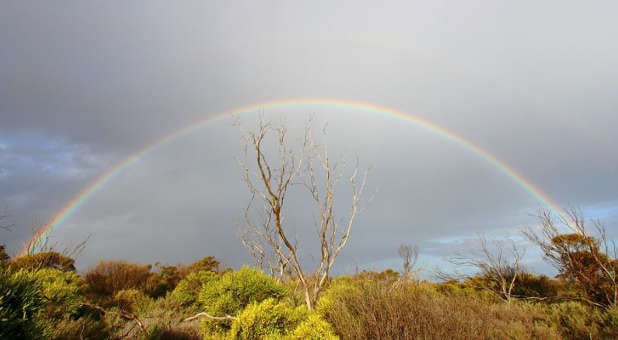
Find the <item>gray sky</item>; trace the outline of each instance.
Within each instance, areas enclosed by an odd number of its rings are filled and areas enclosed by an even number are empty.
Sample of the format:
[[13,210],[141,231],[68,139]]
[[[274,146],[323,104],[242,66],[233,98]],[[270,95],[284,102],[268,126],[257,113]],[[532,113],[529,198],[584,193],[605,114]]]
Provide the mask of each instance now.
[[[15,225],[13,232],[2,232],[0,238],[13,251],[30,235],[32,226],[45,223],[89,183],[129,155],[174,130],[216,113],[251,103],[297,97],[330,97],[367,102],[414,114],[446,128],[484,148],[513,167],[561,205],[582,207],[588,216],[602,218],[612,235],[618,234],[618,43],[617,3],[612,1],[471,1],[337,2],[235,1],[131,1],[64,1],[56,2],[11,0],[0,3],[0,204],[7,208]],[[329,122],[329,143],[337,154],[358,155],[364,165],[373,165],[369,185],[377,195],[359,219],[338,270],[393,265],[399,243],[419,243],[428,267],[456,249],[466,248],[477,231],[500,237],[517,236],[521,226],[536,222],[530,215],[542,207],[530,194],[478,156],[436,135],[401,121],[348,109],[308,105],[287,110],[268,110],[265,115],[299,126],[308,114],[315,114],[317,123]],[[239,132],[229,119],[212,123],[195,133],[163,146],[124,171],[95,194],[51,235],[51,241],[66,246],[92,235],[79,263],[84,268],[101,258],[120,258],[143,262],[185,262],[213,254],[232,266],[249,261],[236,236],[236,226],[248,196],[235,160],[239,153]],[[309,249],[313,241],[305,201],[290,202],[289,219],[299,226],[300,241]],[[253,117],[244,117],[250,127]]]

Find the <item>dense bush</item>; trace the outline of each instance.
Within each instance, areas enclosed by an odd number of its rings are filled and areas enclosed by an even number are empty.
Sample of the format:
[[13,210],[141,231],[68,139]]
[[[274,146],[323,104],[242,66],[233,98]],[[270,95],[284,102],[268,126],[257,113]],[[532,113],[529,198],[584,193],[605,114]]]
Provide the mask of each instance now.
[[537,304],[533,308],[537,310],[542,319],[547,325],[561,333],[565,338],[576,339],[605,338],[614,338],[618,337],[618,325],[616,317],[615,309],[606,311],[596,308],[580,302],[571,301],[544,305]]
[[146,292],[152,289],[149,279],[151,278],[150,265],[144,265],[132,264],[121,261],[102,261],[92,268],[86,273],[85,278],[89,288],[89,292],[95,296],[104,297],[112,297],[121,290],[132,289],[137,289]]
[[261,339],[267,336],[282,336],[295,329],[300,322],[307,318],[308,310],[303,306],[295,308],[283,302],[269,298],[261,302],[252,303],[239,314],[237,316],[238,319],[233,322],[229,334],[229,338],[255,339]]
[[[204,285],[199,295],[199,302],[207,313],[217,316],[230,315],[235,315],[246,307],[252,303],[260,302],[268,298],[272,298],[278,300],[288,295],[289,292],[286,287],[279,283],[273,278],[265,274],[261,271],[247,267],[242,267],[240,270],[227,272],[217,279],[206,285]],[[229,323],[204,319],[203,326],[206,334],[215,331],[226,331],[230,328]]]
[[[549,339],[618,338],[618,307],[599,308],[580,298],[587,296],[575,282],[566,278],[555,279],[523,273],[516,282],[514,295],[532,299],[515,299],[507,304],[476,284],[482,277],[472,278],[468,281],[451,281],[436,283],[400,279],[397,272],[390,270],[381,272],[365,271],[353,276],[345,276],[327,280],[327,288],[319,298],[314,312],[304,306],[304,297],[295,278],[280,282],[258,270],[246,267],[221,273],[214,258],[206,257],[189,266],[156,266],[154,271],[148,266],[112,261],[102,262],[82,276],[71,270],[74,261],[50,252],[9,261],[5,269],[0,269],[0,338],[100,339],[119,338],[168,339],[228,338],[259,339],[322,339],[395,338],[399,339],[434,338],[478,338]],[[213,316],[233,316],[225,321],[215,321],[208,318],[183,320],[199,312],[205,312]],[[146,331],[137,326],[136,317],[143,324]]]
[[182,277],[186,277],[189,274],[193,272],[204,271],[209,271],[219,273],[220,269],[220,262],[216,260],[214,256],[207,256],[191,264],[184,267],[181,267],[179,271]]
[[5,339],[23,339],[28,338],[35,339],[42,338],[44,330],[37,321],[37,317],[44,305],[44,301],[40,284],[30,276],[28,272],[22,270],[12,273],[0,269],[0,338]]
[[179,282],[175,289],[171,292],[171,297],[175,299],[184,305],[194,305],[197,301],[198,296],[203,286],[217,279],[218,275],[211,271],[201,271],[192,272]]
[[446,295],[441,293],[429,283],[415,284],[379,282],[371,280],[358,279],[334,282],[318,302],[318,310],[333,326],[337,334],[344,339],[381,338],[413,339],[420,338],[451,338],[455,335],[459,338],[558,338],[559,334],[548,327],[534,320],[540,316],[525,309],[501,303],[490,303],[474,294],[469,295],[460,293]]
[[13,258],[9,265],[16,270],[22,269],[33,270],[51,268],[66,271],[75,271],[75,267],[74,264],[75,260],[56,252],[49,251]]

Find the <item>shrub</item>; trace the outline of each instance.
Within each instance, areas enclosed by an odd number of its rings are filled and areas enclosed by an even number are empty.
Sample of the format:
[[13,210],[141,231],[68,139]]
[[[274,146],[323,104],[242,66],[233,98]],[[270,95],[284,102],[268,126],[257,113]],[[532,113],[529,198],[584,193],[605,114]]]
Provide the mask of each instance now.
[[220,268],[220,262],[216,260],[214,256],[207,256],[187,266],[180,269],[181,276],[184,277],[193,272],[204,271],[210,271],[218,273]]
[[144,304],[149,299],[142,291],[135,289],[125,289],[125,290],[118,291],[114,297],[114,304],[122,310],[127,311],[133,313],[138,310],[140,306]]
[[232,324],[231,329],[227,335],[230,339],[277,339],[281,338],[290,339],[336,339],[331,325],[322,318],[316,312],[309,312],[305,305],[294,307],[283,301],[278,302],[274,299],[270,298],[258,303],[252,303],[239,314]]
[[317,313],[312,313],[308,315],[307,319],[301,322],[296,328],[292,334],[292,339],[311,339],[315,340],[322,339],[336,339],[338,338],[335,334],[332,326]]
[[74,264],[75,260],[56,252],[49,251],[13,258],[9,265],[16,270],[22,269],[31,270],[35,270],[49,268],[65,271],[75,271],[75,267]]
[[217,274],[211,271],[198,271],[191,273],[181,280],[171,294],[171,297],[186,306],[193,305],[197,302],[200,291],[205,284],[212,282],[217,279]]
[[307,317],[308,312],[305,306],[294,308],[283,302],[278,302],[271,297],[261,302],[252,303],[237,316],[238,319],[233,322],[229,333],[229,337],[235,339],[239,338],[244,339],[261,339],[267,336],[273,337],[282,336],[294,330],[299,323]]
[[106,338],[107,332],[107,326],[97,313],[85,313],[82,304],[86,301],[83,293],[85,289],[85,284],[82,278],[74,272],[47,268],[41,270],[31,271],[26,274],[41,287],[41,291],[44,301],[44,306],[37,315],[36,320],[45,331],[46,337],[57,339],[74,339],[83,336],[92,339]]
[[0,270],[0,338],[9,339],[31,338],[33,339],[42,338],[44,330],[39,323],[35,322],[35,318],[44,306],[44,302],[41,290],[41,286],[25,271],[21,270],[12,274],[4,270]]
[[85,288],[85,284],[82,278],[74,272],[67,272],[55,269],[48,268],[40,270],[29,272],[30,276],[39,283],[42,288],[43,295],[46,301],[45,308],[45,317],[51,319],[61,319],[66,315],[70,315],[76,312],[77,310],[84,301],[83,292]]
[[473,294],[469,295],[460,293],[445,295],[438,292],[431,283],[397,283],[379,282],[371,280],[349,280],[341,282],[336,282],[327,290],[318,303],[318,310],[333,326],[337,334],[344,339],[374,338],[393,338],[404,339],[427,338],[451,338],[455,335],[459,338],[558,338],[558,333],[537,322],[539,316],[518,306],[490,302]]
[[[209,284],[203,286],[199,296],[199,301],[207,313],[215,316],[230,315],[235,315],[247,306],[252,303],[260,302],[268,298],[280,299],[289,293],[287,289],[281,284],[271,277],[258,270],[243,266],[240,270],[227,272],[218,279],[213,281]],[[222,322],[204,319],[203,324],[204,331],[207,333],[213,331],[227,331],[229,328],[229,322]]]
[[541,314],[546,324],[560,332],[564,337],[573,339],[594,338],[599,338],[603,333],[603,326],[604,320],[603,315],[600,310],[589,306],[579,302],[572,301],[556,303],[545,306],[539,306],[543,309]]
[[174,327],[168,327],[164,325],[160,324],[155,324],[147,329],[147,334],[146,338],[149,340],[201,340],[202,338],[199,334],[191,329]]
[[147,291],[149,287],[149,279],[153,273],[150,272],[151,266],[149,265],[130,264],[122,261],[102,261],[92,268],[86,273],[85,278],[89,288],[89,292],[97,297],[112,297],[121,290],[132,289],[137,289],[143,291]]

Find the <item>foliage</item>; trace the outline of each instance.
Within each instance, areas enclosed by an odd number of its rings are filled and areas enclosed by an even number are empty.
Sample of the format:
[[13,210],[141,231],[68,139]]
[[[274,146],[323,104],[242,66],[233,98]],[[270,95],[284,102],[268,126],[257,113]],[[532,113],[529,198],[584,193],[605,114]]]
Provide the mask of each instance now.
[[459,338],[558,338],[558,333],[547,326],[535,322],[536,314],[519,307],[502,303],[491,302],[474,290],[467,290],[456,286],[447,294],[442,294],[432,283],[382,282],[359,278],[339,281],[335,281],[318,302],[317,310],[334,328],[337,334],[344,339],[375,338],[398,338],[402,339],[421,338],[451,338],[455,336]]
[[182,278],[182,276],[177,266],[160,266],[158,263],[154,265],[157,269],[157,272],[152,273],[148,279],[146,286],[148,287],[148,295],[154,298],[165,296],[169,292],[173,290]]
[[561,250],[560,256],[562,260],[559,277],[574,281],[578,283],[586,297],[592,301],[600,304],[609,306],[615,303],[614,291],[616,288],[614,284],[607,279],[604,267],[615,275],[618,271],[618,260],[611,258],[599,249],[599,240],[592,237],[578,234],[563,234],[554,237],[551,241],[555,248]]
[[196,303],[200,291],[204,285],[217,279],[217,274],[211,271],[205,271],[202,270],[198,271],[192,272],[179,282],[175,289],[171,292],[171,297],[175,299],[184,305],[192,305]]
[[1,269],[5,268],[8,264],[10,260],[10,256],[6,253],[5,245],[4,244],[0,244],[0,269]]
[[292,333],[291,336],[294,339],[336,339],[338,338],[335,334],[332,326],[317,313],[312,313],[308,315],[307,319],[301,322]]
[[114,305],[120,309],[124,311],[133,312],[137,311],[140,307],[142,305],[147,301],[148,297],[141,291],[137,289],[125,289],[118,291],[114,297]]
[[16,270],[22,269],[31,270],[50,268],[66,271],[75,271],[75,267],[74,264],[75,260],[54,251],[49,251],[45,252],[41,252],[24,256],[13,258],[9,265]]
[[42,338],[44,329],[37,323],[35,318],[40,312],[44,305],[44,301],[40,284],[30,276],[28,272],[21,270],[14,273],[10,273],[4,270],[0,270],[0,338],[7,339],[31,338],[33,339]]
[[587,228],[580,212],[576,210],[569,211],[570,221],[563,221],[566,225],[577,232],[569,234],[561,234],[550,212],[544,212],[539,216],[541,220],[541,231],[540,235],[530,229],[524,231],[525,235],[542,250],[546,258],[559,272],[559,277],[575,284],[581,293],[580,298],[588,303],[603,308],[610,309],[618,305],[618,261],[615,243],[608,239],[605,228],[599,221],[595,221],[596,237],[588,234]]
[[238,315],[238,319],[233,322],[229,334],[229,338],[256,339],[261,339],[267,336],[279,336],[286,335],[289,331],[294,330],[299,323],[307,317],[308,312],[305,306],[294,308],[284,302],[274,300],[276,299],[269,298],[261,302],[255,302],[249,305]]
[[151,340],[201,340],[202,338],[198,333],[191,329],[186,328],[172,327],[168,327],[164,325],[160,324],[154,324],[148,328],[147,333],[146,339]]
[[513,292],[514,296],[521,298],[530,298],[547,299],[551,300],[557,296],[559,291],[563,285],[560,281],[550,279],[550,278],[544,275],[536,275],[529,273],[522,273],[518,275]]
[[213,272],[218,273],[220,268],[220,262],[216,260],[214,256],[207,256],[187,266],[180,269],[180,274],[184,277],[188,275],[193,272],[204,271],[209,271]]
[[42,288],[42,292],[46,302],[45,313],[46,317],[52,319],[61,319],[65,315],[70,315],[76,312],[79,307],[84,301],[82,293],[84,289],[84,281],[80,276],[73,272],[65,272],[55,269],[46,268],[41,270],[29,272],[29,275],[40,284]]
[[146,292],[152,289],[150,278],[151,276],[151,265],[145,265],[131,264],[123,261],[100,261],[97,265],[86,273],[85,278],[89,288],[89,293],[97,297],[112,297],[121,290],[130,289],[137,289]]
[[[217,316],[228,315],[235,315],[246,307],[252,303],[260,302],[268,298],[272,298],[278,300],[288,295],[289,291],[283,285],[261,271],[247,267],[242,267],[240,270],[228,272],[224,274],[218,279],[213,281],[208,285],[204,285],[199,295],[199,301],[207,313]],[[204,319],[203,326],[206,333],[213,331],[229,330],[229,323]]]

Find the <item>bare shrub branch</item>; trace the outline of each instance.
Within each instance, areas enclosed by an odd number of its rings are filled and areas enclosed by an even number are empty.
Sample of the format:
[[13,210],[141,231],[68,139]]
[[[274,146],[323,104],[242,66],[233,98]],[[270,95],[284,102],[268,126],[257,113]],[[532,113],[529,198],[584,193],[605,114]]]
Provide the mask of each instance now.
[[458,270],[453,274],[441,272],[437,273],[438,278],[445,280],[462,280],[467,284],[487,291],[502,300],[508,303],[514,298],[513,292],[518,276],[522,274],[523,270],[521,262],[524,252],[518,248],[513,240],[509,240],[508,245],[504,242],[493,241],[493,247],[489,247],[487,239],[483,235],[479,235],[479,251],[468,254],[459,253],[447,260],[457,266],[470,268],[477,271],[474,273],[462,273]]

